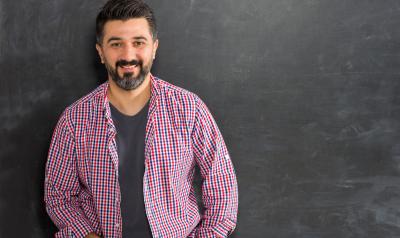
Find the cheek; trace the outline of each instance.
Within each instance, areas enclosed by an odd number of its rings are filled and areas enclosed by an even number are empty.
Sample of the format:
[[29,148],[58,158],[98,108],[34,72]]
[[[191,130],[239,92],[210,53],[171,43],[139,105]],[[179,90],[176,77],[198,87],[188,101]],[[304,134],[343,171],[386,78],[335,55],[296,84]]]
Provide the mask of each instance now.
[[151,47],[145,49],[144,48],[141,52],[142,57],[148,59],[153,57],[153,48],[149,48]]
[[107,59],[107,62],[111,63],[115,62],[118,56],[118,52],[109,51],[105,51],[103,56],[106,61]]

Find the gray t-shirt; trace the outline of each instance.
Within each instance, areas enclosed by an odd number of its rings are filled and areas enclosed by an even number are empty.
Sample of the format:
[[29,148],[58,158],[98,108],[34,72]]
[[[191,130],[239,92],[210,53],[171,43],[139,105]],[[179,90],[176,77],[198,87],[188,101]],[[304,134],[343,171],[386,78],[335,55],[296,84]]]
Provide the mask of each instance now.
[[117,149],[119,160],[119,181],[121,193],[121,209],[123,228],[122,226],[123,237],[138,237],[143,238],[152,237],[145,211],[144,203],[143,190],[144,163],[145,139],[148,109],[148,102],[139,113],[133,116],[128,116],[121,113],[110,103],[111,114],[117,133],[116,137]]

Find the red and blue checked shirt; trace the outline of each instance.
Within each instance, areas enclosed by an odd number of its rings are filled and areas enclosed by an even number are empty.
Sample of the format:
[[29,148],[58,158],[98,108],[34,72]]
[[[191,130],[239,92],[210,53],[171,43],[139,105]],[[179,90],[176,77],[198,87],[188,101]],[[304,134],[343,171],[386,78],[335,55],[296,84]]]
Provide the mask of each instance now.
[[[157,78],[151,76],[151,94],[145,140],[145,169],[143,181],[143,190],[146,213],[154,238],[196,237],[226,237],[235,229],[238,205],[238,192],[235,172],[222,136],[212,116],[204,103],[194,94]],[[116,130],[112,121],[107,95],[108,83],[104,83],[92,92],[67,108],[61,116],[53,134],[46,167],[45,190],[45,201],[48,214],[59,229],[54,237],[83,237],[89,233],[94,232],[108,238],[122,237],[122,223],[120,207],[121,197],[118,180],[118,158],[116,148]],[[193,186],[194,167],[197,162],[203,179],[202,188],[202,199],[205,210],[204,214],[200,215]]]

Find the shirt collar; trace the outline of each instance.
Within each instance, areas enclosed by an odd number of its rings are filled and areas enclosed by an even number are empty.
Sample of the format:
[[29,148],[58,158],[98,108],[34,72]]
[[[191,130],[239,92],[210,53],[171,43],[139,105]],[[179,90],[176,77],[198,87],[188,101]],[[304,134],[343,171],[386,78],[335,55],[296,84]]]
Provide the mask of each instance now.
[[[101,87],[103,87],[101,89],[102,93],[101,93],[103,101],[103,108],[105,112],[105,116],[108,122],[112,125],[113,125],[111,117],[111,112],[107,95],[107,92],[109,85],[108,79]],[[150,103],[149,108],[153,108],[150,106],[152,105],[159,94],[160,90],[160,86],[159,83],[158,78],[154,76],[150,73],[150,84],[151,90]]]

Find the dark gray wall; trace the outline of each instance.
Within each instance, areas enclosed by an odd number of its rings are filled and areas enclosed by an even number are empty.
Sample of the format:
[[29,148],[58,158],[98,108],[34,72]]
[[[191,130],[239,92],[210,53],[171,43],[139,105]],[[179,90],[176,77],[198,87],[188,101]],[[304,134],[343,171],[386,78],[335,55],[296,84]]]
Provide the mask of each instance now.
[[[307,238],[400,237],[400,46],[400,2],[396,0],[246,0],[180,0],[172,1],[152,0],[148,3],[154,8],[159,21],[160,33],[160,46],[153,72],[157,76],[200,95],[212,111],[228,145],[238,176],[240,200],[238,222],[234,237],[302,237]],[[55,229],[45,212],[42,201],[45,160],[52,131],[59,115],[66,106],[92,89],[105,79],[104,71],[98,62],[94,46],[94,20],[98,10],[104,1],[91,0],[15,1],[0,0],[0,7],[0,204],[0,237],[50,237]]]

